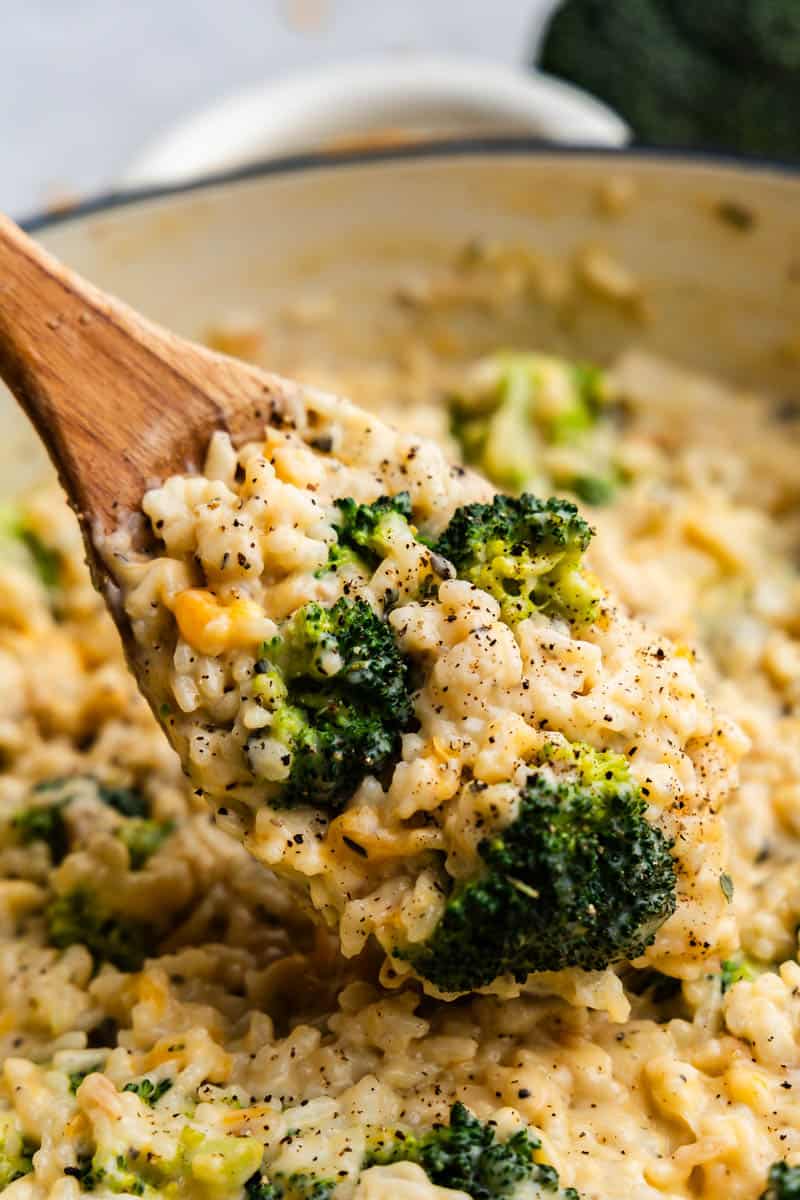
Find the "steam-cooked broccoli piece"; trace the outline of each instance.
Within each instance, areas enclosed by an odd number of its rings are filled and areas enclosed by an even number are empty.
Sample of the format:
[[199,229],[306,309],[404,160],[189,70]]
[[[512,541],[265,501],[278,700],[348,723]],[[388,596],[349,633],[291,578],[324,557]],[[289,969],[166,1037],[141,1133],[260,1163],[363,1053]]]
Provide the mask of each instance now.
[[332,545],[324,571],[334,570],[351,563],[374,571],[389,551],[392,536],[407,534],[412,513],[409,493],[403,492],[393,496],[383,496],[374,502],[366,504],[357,502],[351,498],[338,499],[335,503],[339,513],[337,525],[337,541]]
[[[468,384],[451,398],[451,428],[466,461],[477,466],[495,485],[515,491],[545,487],[573,491],[588,503],[598,504],[610,501],[619,474],[609,460],[607,450],[592,437],[602,413],[605,400],[604,374],[598,369],[539,354],[506,351],[481,361],[473,370]],[[544,452],[550,446],[571,446],[581,453],[543,460]]]
[[595,618],[603,592],[600,587],[584,570],[582,558],[594,532],[571,502],[552,498],[544,501],[526,493],[516,499],[498,494],[490,504],[477,503],[458,508],[435,546],[435,551],[451,562],[458,575],[493,595],[500,602],[502,619],[512,625],[538,611],[581,625]]
[[248,1200],[331,1200],[336,1182],[316,1178],[304,1173],[293,1173],[289,1175],[276,1175],[268,1177],[258,1172],[245,1183],[245,1194]]
[[601,0],[568,0],[557,8],[542,43],[539,62],[543,69],[588,89],[619,111],[630,123],[637,138],[650,144],[722,149],[792,158],[800,157],[800,137],[792,108],[800,86],[800,12],[793,0],[713,0],[713,4],[689,0],[626,0],[623,4]]
[[86,945],[97,963],[109,962],[124,971],[138,971],[154,942],[154,934],[149,926],[129,916],[110,911],[92,891],[82,887],[55,897],[48,906],[45,913],[48,941],[60,950],[74,944]]
[[149,813],[149,804],[138,788],[105,785],[86,773],[64,776],[58,776],[38,782],[32,791],[37,795],[55,794],[53,803],[69,804],[80,795],[87,793],[126,817],[147,817]]
[[128,850],[130,865],[133,870],[139,870],[170,836],[174,831],[174,821],[161,821],[145,818],[129,818],[116,830],[116,836],[124,843]]
[[458,993],[481,988],[507,972],[521,982],[531,973],[575,966],[591,970],[641,955],[676,905],[676,877],[668,839],[646,819],[646,804],[624,757],[577,744],[570,747],[549,747],[521,790],[516,816],[508,826],[484,838],[477,847],[482,866],[474,877],[455,884],[433,933],[427,942],[396,947],[395,956],[410,961],[418,973],[443,992]]
[[335,810],[353,793],[367,773],[380,773],[398,751],[401,732],[408,727],[412,712],[407,666],[397,647],[388,624],[374,613],[365,600],[342,597],[329,609],[310,602],[297,611],[284,626],[278,638],[263,647],[253,683],[253,695],[273,713],[270,727],[251,736],[246,749],[255,776],[275,785],[269,802],[282,806],[312,805]]
[[69,830],[65,815],[66,808],[80,796],[90,796],[111,807],[125,819],[116,832],[128,847],[133,869],[138,869],[174,829],[173,823],[148,820],[149,804],[138,789],[106,786],[86,774],[45,779],[33,788],[34,802],[12,815],[11,824],[20,842],[25,845],[41,840],[48,845],[53,865],[59,864],[69,851]]
[[18,564],[35,574],[46,588],[52,589],[59,583],[62,561],[59,552],[46,546],[39,536],[30,528],[23,512],[16,506],[7,504],[0,506],[0,559]]
[[134,787],[110,786],[103,784],[97,784],[98,797],[102,802],[116,811],[122,816],[132,818],[145,818],[149,816],[150,807],[146,799],[139,789]]
[[155,1106],[162,1096],[172,1088],[173,1080],[166,1078],[156,1082],[146,1076],[140,1080],[130,1082],[124,1085],[123,1091],[134,1093],[151,1107]]
[[448,1125],[437,1125],[421,1136],[405,1131],[398,1131],[372,1139],[363,1167],[400,1162],[418,1163],[436,1186],[466,1193],[474,1200],[504,1200],[515,1195],[523,1183],[536,1184],[541,1191],[568,1200],[579,1200],[578,1193],[572,1188],[559,1190],[559,1175],[552,1166],[536,1161],[535,1155],[541,1146],[541,1141],[522,1129],[502,1142],[498,1141],[493,1123],[480,1121],[459,1101],[452,1106]]
[[65,800],[51,805],[32,805],[17,812],[12,819],[12,825],[21,843],[26,845],[39,841],[44,842],[49,847],[52,863],[57,866],[68,853],[69,847],[68,831],[64,816]]
[[3,1112],[0,1116],[0,1192],[11,1185],[14,1181],[30,1173],[33,1169],[32,1157],[37,1148],[26,1139],[16,1126],[13,1114]]
[[721,963],[720,978],[721,990],[723,994],[740,981],[751,981],[764,971],[762,967],[742,952],[739,952],[736,956]]
[[80,1155],[76,1167],[66,1167],[63,1173],[77,1179],[83,1191],[92,1192],[102,1187],[112,1193],[139,1196],[144,1196],[149,1189],[149,1184],[134,1167],[126,1155],[118,1154],[110,1158],[104,1155]]
[[758,1200],[800,1200],[800,1165],[791,1166],[784,1161],[780,1161],[773,1164],[770,1168],[767,1181],[767,1186]]
[[69,1073],[68,1078],[70,1092],[74,1095],[86,1077],[90,1074],[101,1069],[103,1064],[99,1061],[89,1066]]
[[65,1173],[78,1179],[84,1191],[104,1190],[138,1196],[238,1195],[259,1164],[263,1155],[263,1147],[258,1140],[250,1136],[208,1134],[187,1124],[181,1131],[176,1151],[164,1158],[150,1139],[145,1149],[133,1146],[124,1155],[102,1147],[80,1157],[76,1166],[65,1168]]

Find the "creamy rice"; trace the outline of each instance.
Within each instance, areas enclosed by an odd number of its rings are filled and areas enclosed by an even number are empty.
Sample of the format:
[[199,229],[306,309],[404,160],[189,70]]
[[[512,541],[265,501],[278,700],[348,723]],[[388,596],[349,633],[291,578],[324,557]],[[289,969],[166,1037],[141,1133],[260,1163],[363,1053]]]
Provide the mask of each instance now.
[[[44,491],[23,504],[23,525],[56,559],[55,583],[45,584],[29,551],[4,552],[0,576],[0,1050],[0,1166],[10,1200],[74,1200],[90,1186],[98,1197],[123,1194],[144,1178],[144,1193],[237,1200],[263,1160],[273,1172],[336,1179],[335,1200],[457,1200],[408,1163],[358,1170],[372,1128],[427,1129],[460,1099],[503,1138],[524,1125],[542,1140],[537,1154],[588,1200],[725,1198],[756,1200],[774,1160],[800,1161],[799,970],[797,956],[800,759],[798,755],[798,425],[793,410],[632,353],[613,368],[626,419],[619,437],[629,480],[615,503],[592,513],[591,565],[616,597],[607,626],[580,639],[605,666],[673,640],[682,650],[665,673],[668,698],[645,741],[654,762],[676,739],[691,796],[700,740],[714,732],[713,707],[729,715],[725,764],[746,748],[733,723],[749,738],[738,784],[719,819],[704,811],[697,879],[708,883],[692,922],[708,913],[711,946],[690,954],[680,907],[637,968],[530,983],[519,996],[435,1001],[407,979],[382,988],[374,948],[345,961],[335,938],[314,930],[283,885],[210,819],[203,798],[194,795],[123,664],[115,632],[88,584],[74,520],[56,492]],[[432,354],[421,339],[418,352],[388,367],[324,364],[317,378],[390,411],[389,394],[402,397],[411,422],[453,449],[437,397],[452,386],[453,364]],[[101,911],[142,935],[114,945],[123,968],[102,962],[85,944],[53,945],[55,903],[76,893],[92,894]],[[574,708],[544,673],[538,703],[556,706],[569,735],[592,739],[586,708]],[[722,987],[720,960],[741,945],[754,960],[753,976]],[[137,820],[158,826],[160,843],[134,870]],[[25,841],[20,813],[57,808],[62,819],[26,826],[50,835]],[[686,716],[686,690],[699,686],[709,698]],[[718,883],[721,869],[733,880],[730,906]],[[620,709],[624,739],[637,709]],[[419,301],[436,315],[437,294]],[[291,445],[286,460],[309,461]],[[653,674],[646,695],[664,679]]]

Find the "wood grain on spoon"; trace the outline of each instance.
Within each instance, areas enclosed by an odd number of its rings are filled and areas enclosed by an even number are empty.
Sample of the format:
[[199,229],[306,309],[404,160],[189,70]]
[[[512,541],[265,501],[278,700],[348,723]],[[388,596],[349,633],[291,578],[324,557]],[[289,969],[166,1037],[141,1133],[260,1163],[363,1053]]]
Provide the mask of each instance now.
[[110,599],[114,592],[99,551],[102,534],[112,531],[126,512],[137,512],[147,488],[174,473],[200,468],[213,430],[226,429],[236,439],[260,435],[268,422],[277,423],[296,385],[184,340],[151,322],[81,278],[43,250],[8,218],[0,214],[0,374],[35,426],[52,459],[82,526],[95,581]]

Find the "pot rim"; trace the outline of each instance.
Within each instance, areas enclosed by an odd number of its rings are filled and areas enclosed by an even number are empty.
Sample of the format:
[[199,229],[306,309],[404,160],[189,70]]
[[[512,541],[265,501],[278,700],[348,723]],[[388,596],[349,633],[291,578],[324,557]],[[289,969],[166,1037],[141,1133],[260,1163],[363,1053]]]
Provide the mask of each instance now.
[[314,151],[263,159],[224,171],[213,172],[178,183],[103,191],[68,208],[35,213],[19,222],[28,233],[38,233],[74,221],[142,203],[175,197],[272,176],[286,176],[314,170],[339,170],[347,167],[482,156],[489,158],[505,155],[569,160],[596,159],[615,163],[642,162],[705,167],[722,170],[726,174],[771,175],[800,183],[800,163],[721,151],[696,150],[691,148],[636,145],[620,148],[594,145],[558,144],[527,136],[482,136],[421,141],[401,145]]

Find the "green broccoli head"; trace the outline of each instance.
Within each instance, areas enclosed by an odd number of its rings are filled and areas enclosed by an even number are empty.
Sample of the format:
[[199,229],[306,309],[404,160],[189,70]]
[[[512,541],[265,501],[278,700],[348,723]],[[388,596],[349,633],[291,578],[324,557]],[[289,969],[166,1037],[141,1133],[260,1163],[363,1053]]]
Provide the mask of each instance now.
[[720,985],[723,995],[737,983],[741,981],[753,981],[765,969],[741,951],[736,956],[721,963],[720,977]]
[[512,625],[537,611],[581,625],[596,618],[603,590],[583,569],[583,555],[594,532],[571,502],[553,498],[543,501],[526,492],[517,499],[497,494],[491,503],[477,503],[458,508],[435,546],[435,551],[452,563],[458,575],[488,592],[500,602],[502,619]]
[[103,784],[97,784],[98,800],[112,808],[122,816],[130,818],[145,818],[149,816],[150,806],[141,791],[135,787],[111,786]]
[[78,1089],[88,1075],[102,1069],[103,1063],[99,1061],[84,1068],[73,1071],[68,1074],[68,1081],[69,1091],[74,1095],[77,1093]]
[[259,1171],[245,1183],[245,1195],[248,1200],[331,1200],[336,1185],[334,1181],[319,1179],[304,1173],[293,1173],[289,1175],[277,1175],[270,1177],[264,1175]]
[[800,1200],[800,1166],[790,1166],[784,1160],[773,1164],[770,1168],[767,1181],[767,1188],[762,1193],[759,1200]]
[[723,149],[792,158],[800,157],[800,139],[792,105],[800,80],[800,15],[794,0],[716,0],[705,4],[692,0],[625,0],[625,4],[598,0],[566,0],[555,12],[541,44],[540,65],[546,71],[584,87],[614,107],[629,121],[638,139],[651,144]]
[[107,961],[124,971],[138,971],[154,942],[154,933],[148,925],[124,914],[114,913],[87,887],[81,887],[55,897],[46,908],[45,917],[48,941],[57,948],[64,949],[74,944],[82,944],[90,951],[97,965]]
[[133,869],[137,870],[173,829],[172,824],[145,820],[151,807],[137,787],[110,787],[87,775],[59,775],[39,782],[32,791],[32,803],[15,813],[11,819],[11,826],[22,846],[29,846],[32,842],[41,841],[48,846],[53,864],[58,866],[70,851],[70,832],[66,818],[66,810],[78,796],[95,798],[124,817],[134,818],[121,824],[118,834],[130,850]]
[[[610,503],[623,476],[609,450],[606,376],[599,368],[528,352],[504,352],[480,361],[472,375],[471,384],[451,397],[451,428],[466,461],[478,467],[496,485],[511,491],[553,489],[570,492],[586,503],[598,506]],[[569,453],[547,454],[548,447],[566,447]]]
[[104,785],[89,775],[57,776],[42,781],[33,788],[33,802],[13,815],[11,825],[20,843],[24,845],[43,841],[49,848],[53,864],[58,865],[70,851],[70,841],[66,810],[77,797],[91,797],[114,809],[124,819],[116,833],[128,846],[132,867],[138,870],[173,830],[173,823],[147,819],[149,803],[138,789]]
[[247,752],[254,774],[278,785],[270,802],[282,806],[310,805],[335,810],[353,793],[366,775],[380,773],[398,752],[401,732],[408,727],[413,713],[406,662],[400,654],[388,624],[376,614],[365,600],[342,597],[329,610],[314,602],[300,608],[284,626],[279,637],[264,647],[253,684],[253,695],[274,714],[267,733],[254,734],[248,739]]
[[432,1183],[439,1187],[466,1193],[474,1200],[504,1200],[515,1195],[524,1183],[536,1185],[544,1192],[557,1194],[565,1200],[580,1200],[574,1189],[559,1190],[559,1176],[553,1167],[536,1161],[535,1155],[542,1143],[523,1129],[503,1141],[497,1141],[494,1123],[480,1121],[459,1101],[452,1106],[448,1125],[437,1125],[420,1137],[402,1130],[373,1139],[364,1162],[364,1168],[398,1162],[412,1162],[421,1166]]
[[174,832],[174,822],[135,817],[126,819],[116,831],[116,835],[128,849],[131,870],[140,870],[148,860]]
[[30,1173],[33,1169],[32,1159],[37,1147],[27,1141],[17,1127],[13,1114],[9,1112],[0,1113],[0,1193],[17,1180]]
[[45,544],[34,530],[30,528],[29,522],[23,510],[14,505],[0,505],[0,560],[14,563],[25,568],[37,577],[46,589],[54,589],[60,581],[62,562],[60,553]]
[[372,503],[359,503],[351,498],[341,498],[334,503],[338,511],[337,532],[337,541],[332,545],[324,571],[337,570],[346,565],[352,564],[373,572],[389,552],[392,536],[407,533],[412,514],[410,498],[406,491],[393,496],[382,496]]
[[[581,444],[596,425],[604,403],[604,375],[599,369],[575,364],[540,354],[510,352],[495,355],[479,363],[472,376],[473,384],[451,397],[451,428],[466,461],[477,466],[498,486],[515,491],[531,486],[542,477],[542,451],[545,446]],[[551,481],[557,486],[573,490],[574,472],[562,472]]]
[[475,877],[455,885],[431,937],[424,944],[395,948],[395,956],[411,962],[418,974],[446,993],[467,992],[490,984],[498,977],[509,972],[521,983],[530,973],[576,967],[592,970],[641,955],[676,905],[676,877],[668,839],[645,818],[646,805],[623,756],[576,744],[570,747],[549,747],[520,792],[517,814],[509,826],[484,839],[478,846],[482,869]]
[[131,1092],[135,1094],[151,1107],[155,1106],[158,1102],[173,1086],[173,1081],[167,1077],[156,1082],[148,1077],[143,1077],[142,1079],[124,1084],[123,1092]]
[[145,1180],[133,1167],[127,1155],[117,1154],[112,1159],[98,1153],[94,1155],[80,1155],[76,1167],[66,1166],[63,1173],[77,1180],[83,1192],[92,1192],[102,1188],[112,1193],[136,1196],[143,1196],[149,1191],[150,1179]]
[[50,850],[51,860],[54,865],[59,864],[69,851],[69,840],[67,827],[64,815],[65,802],[61,801],[50,805],[35,804],[18,811],[12,818],[12,826],[21,844],[26,845],[36,842],[44,842]]

